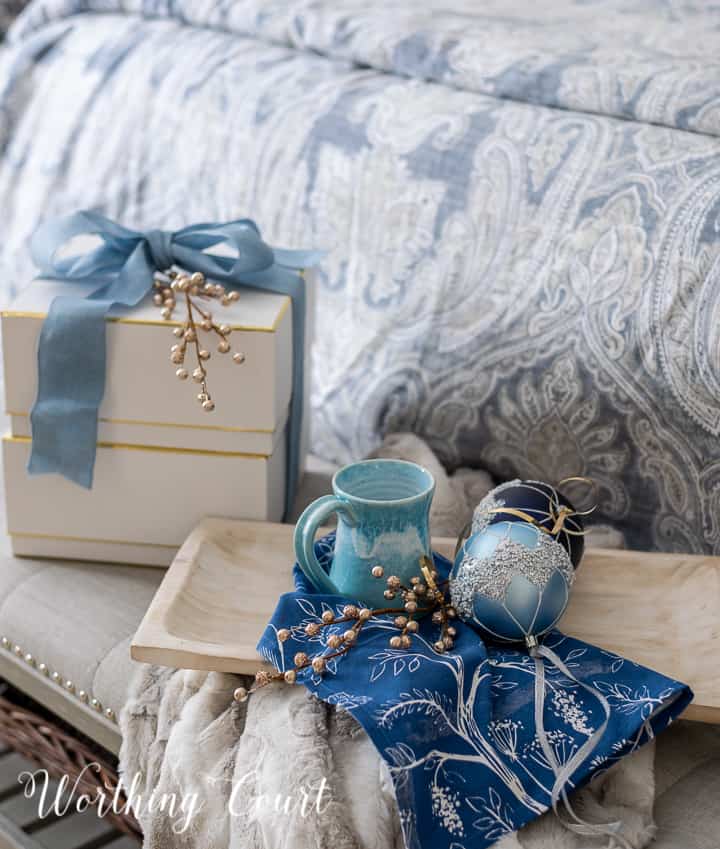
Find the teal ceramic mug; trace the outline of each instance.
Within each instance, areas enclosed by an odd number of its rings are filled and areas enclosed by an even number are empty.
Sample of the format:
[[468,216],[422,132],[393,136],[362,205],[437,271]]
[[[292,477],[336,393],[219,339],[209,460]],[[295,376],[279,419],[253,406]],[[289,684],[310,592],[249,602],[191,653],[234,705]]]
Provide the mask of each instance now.
[[[420,574],[420,557],[430,555],[429,510],[435,487],[434,479],[428,470],[414,463],[398,460],[374,459],[351,464],[341,469],[334,475],[332,484],[334,495],[323,496],[315,501],[304,511],[296,525],[294,538],[295,552],[299,566],[320,592],[350,596],[373,608],[394,606],[401,607],[403,603],[399,596],[392,602],[384,598],[386,580],[372,577],[372,567],[382,565],[385,576],[397,575],[406,586],[412,577]],[[334,512],[339,517],[333,558],[329,574],[321,567],[314,553],[314,540],[317,530]]]

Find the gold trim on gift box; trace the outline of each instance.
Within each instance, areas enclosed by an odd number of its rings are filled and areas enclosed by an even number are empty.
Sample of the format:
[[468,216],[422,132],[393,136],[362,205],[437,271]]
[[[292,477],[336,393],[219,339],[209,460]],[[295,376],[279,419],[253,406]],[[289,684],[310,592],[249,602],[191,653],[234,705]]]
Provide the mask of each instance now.
[[75,542],[110,545],[116,545],[139,546],[177,550],[179,545],[166,544],[150,542],[140,542],[124,540],[116,540],[97,538],[88,538],[77,536],[68,536],[57,534],[45,534],[37,533],[19,532],[8,530],[8,535],[12,537],[54,540],[60,540],[70,542]]
[[[97,421],[113,424],[156,427],[183,428],[188,429],[205,430],[225,432],[241,433],[276,434],[276,429],[246,428],[239,428],[227,426],[203,425],[184,423],[163,422],[103,417],[99,417]],[[29,412],[19,412],[6,410],[5,415],[28,418],[30,414]]]
[[[97,447],[114,449],[172,453],[179,454],[205,455],[205,456],[259,459],[266,460],[273,455],[257,453],[222,451],[214,451],[205,449],[183,448],[122,443],[97,442]],[[31,444],[32,437],[4,435],[3,442]]]
[[[260,332],[275,333],[290,306],[291,300],[290,296],[284,296],[284,302],[273,323],[270,327],[251,326],[238,324],[229,324],[233,331]],[[115,317],[109,316],[105,321],[122,324],[136,325],[159,326],[172,328],[183,326],[183,322],[170,320],[154,319],[140,319],[124,317]],[[0,313],[1,318],[14,318],[45,319],[48,314],[40,312],[3,310]]]

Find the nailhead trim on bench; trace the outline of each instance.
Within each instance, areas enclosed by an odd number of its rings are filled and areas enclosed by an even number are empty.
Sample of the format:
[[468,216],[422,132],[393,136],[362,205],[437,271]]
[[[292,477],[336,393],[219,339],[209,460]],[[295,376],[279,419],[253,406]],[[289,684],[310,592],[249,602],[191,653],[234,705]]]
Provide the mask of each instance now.
[[79,701],[89,704],[91,708],[105,716],[108,720],[116,722],[115,712],[110,708],[104,708],[101,702],[83,690],[76,690],[75,684],[57,671],[50,672],[49,667],[44,663],[37,663],[35,657],[29,653],[24,653],[20,646],[4,636],[0,639],[1,648],[13,653],[23,660],[30,666],[37,669],[41,674],[46,676],[61,688],[74,695]]

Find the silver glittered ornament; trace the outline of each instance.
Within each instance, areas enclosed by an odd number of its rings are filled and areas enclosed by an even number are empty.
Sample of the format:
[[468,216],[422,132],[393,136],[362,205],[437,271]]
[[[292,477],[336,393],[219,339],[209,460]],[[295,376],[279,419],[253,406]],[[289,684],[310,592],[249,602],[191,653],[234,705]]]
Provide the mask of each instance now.
[[566,609],[574,576],[573,564],[566,549],[547,532],[529,522],[499,521],[465,539],[456,556],[449,583],[451,599],[460,617],[492,640],[504,642],[524,642],[531,645],[556,625]]

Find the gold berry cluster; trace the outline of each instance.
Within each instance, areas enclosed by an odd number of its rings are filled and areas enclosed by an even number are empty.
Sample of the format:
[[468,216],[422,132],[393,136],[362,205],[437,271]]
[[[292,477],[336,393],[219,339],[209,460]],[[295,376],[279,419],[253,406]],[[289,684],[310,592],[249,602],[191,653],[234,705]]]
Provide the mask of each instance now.
[[[401,629],[401,634],[390,638],[390,647],[405,649],[410,648],[410,635],[417,632],[419,626],[416,617],[432,613],[432,623],[440,626],[439,638],[432,646],[439,654],[453,648],[456,630],[451,622],[457,615],[454,607],[447,601],[444,589],[438,584],[439,576],[431,559],[425,556],[421,560],[421,569],[423,577],[415,576],[411,578],[409,587],[403,585],[398,577],[393,575],[387,578],[387,588],[384,592],[385,599],[394,600],[398,595],[401,597],[406,615],[399,615],[394,620],[394,624]],[[383,566],[375,566],[372,570],[373,577],[382,578],[384,574]]]
[[[438,582],[438,573],[431,559],[424,556],[421,560],[422,577],[416,576],[411,579],[409,587],[404,586],[398,577],[393,575],[386,579],[387,587],[383,595],[390,601],[400,595],[404,602],[404,613],[399,613],[396,607],[372,609],[351,604],[345,605],[339,617],[329,610],[324,611],[319,621],[307,623],[304,627],[305,636],[312,638],[321,637],[322,648],[313,656],[303,651],[296,653],[293,659],[294,666],[284,672],[265,670],[259,670],[250,689],[239,687],[234,691],[234,700],[244,702],[250,694],[270,683],[282,681],[294,685],[299,671],[311,668],[315,675],[321,676],[326,672],[328,661],[346,654],[354,646],[363,627],[374,617],[394,613],[391,622],[400,632],[390,637],[389,644],[392,649],[411,649],[412,637],[419,629],[418,617],[431,613],[433,624],[440,626],[440,636],[433,644],[434,651],[441,653],[453,648],[456,630],[451,623],[457,616],[455,609],[448,601]],[[280,642],[286,642],[292,635],[289,628],[279,628],[276,635]],[[339,625],[349,626],[340,634],[336,628],[322,640],[323,629]],[[384,567],[377,565],[370,570],[375,578],[384,578]]]
[[237,290],[226,291],[224,285],[209,283],[201,272],[189,275],[171,270],[154,281],[153,301],[160,308],[163,319],[168,320],[172,318],[179,301],[183,302],[185,317],[183,323],[172,331],[179,341],[171,346],[171,361],[176,367],[176,378],[186,380],[190,375],[186,361],[189,356],[194,356],[195,366],[191,373],[193,381],[200,384],[200,391],[196,398],[206,412],[212,412],[216,406],[208,390],[206,362],[211,358],[211,352],[201,345],[199,337],[200,329],[215,337],[217,351],[221,354],[232,353],[233,362],[241,365],[246,359],[242,352],[233,352],[228,338],[232,329],[226,324],[216,324],[210,312],[204,307],[204,303],[215,298],[225,307],[239,299]]

